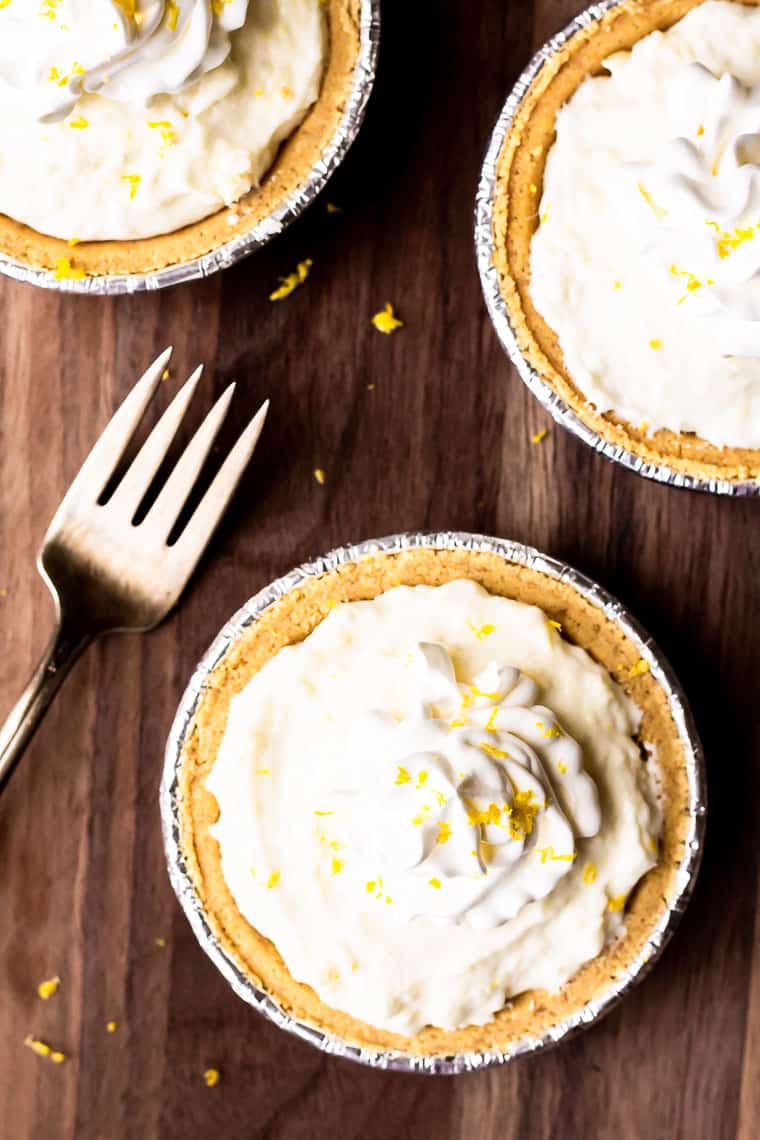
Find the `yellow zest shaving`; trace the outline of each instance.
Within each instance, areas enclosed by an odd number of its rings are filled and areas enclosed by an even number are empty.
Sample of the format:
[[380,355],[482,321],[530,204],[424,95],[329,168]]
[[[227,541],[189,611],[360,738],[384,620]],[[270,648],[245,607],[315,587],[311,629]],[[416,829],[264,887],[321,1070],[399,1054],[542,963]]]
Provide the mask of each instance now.
[[226,4],[230,3],[232,0],[211,0],[211,4],[212,10],[216,15],[221,15]]
[[160,379],[165,382],[170,378],[170,370],[167,366],[164,370]]
[[509,757],[509,753],[490,744],[481,742],[478,746],[485,754],[494,759],[505,759]]
[[438,829],[437,844],[442,845],[448,841],[452,833],[452,829],[450,823],[443,821],[445,822],[439,822]]
[[179,10],[176,0],[166,0],[165,10],[166,12],[165,24],[170,31],[175,31],[177,26],[177,22]]
[[698,128],[696,133],[698,137],[704,135],[704,127],[701,123]]
[[81,243],[82,239],[74,237],[67,239],[67,246],[74,247]]
[[260,768],[255,770],[255,774],[262,775],[266,775],[270,774],[271,769],[265,768]]
[[83,269],[73,267],[70,259],[66,257],[56,258],[56,266],[54,275],[57,280],[71,279],[70,280],[82,280],[86,275]]
[[313,814],[316,816],[322,817],[326,816],[330,816],[334,813],[331,811],[323,811],[315,810]]
[[590,861],[585,868],[582,876],[583,882],[587,885],[593,884],[597,876],[597,869],[594,863]]
[[163,937],[156,937],[154,940],[155,945],[159,948],[165,948],[167,943]]
[[429,885],[436,889],[441,889],[441,884],[440,880],[436,877],[432,877],[429,881]]
[[608,908],[610,911],[617,912],[624,908],[626,901],[626,894],[622,894],[610,898],[608,902]]
[[345,862],[337,857],[333,857],[331,867],[331,871],[333,876],[339,874],[345,866]]
[[655,203],[651,195],[640,181],[637,186],[639,192],[658,218],[664,218],[667,214],[667,210],[660,207]]
[[500,699],[501,695],[500,693],[489,693],[481,690],[474,685],[470,685],[470,692],[473,697],[494,701]]
[[537,185],[533,183],[532,182],[529,186],[529,192],[534,196],[537,192]]
[[622,284],[619,280],[615,280],[613,283],[613,289],[617,291],[622,289]]
[[547,619],[546,625],[552,629],[556,630],[558,633],[562,631],[562,624],[555,620],[551,619]]
[[164,145],[168,146],[174,144],[177,140],[177,136],[172,127],[172,123],[168,120],[155,120],[153,121],[147,121],[147,126],[152,129],[156,129],[160,131],[160,136]]
[[203,1075],[206,1086],[210,1088],[216,1086],[220,1080],[220,1071],[214,1068],[210,1068],[205,1070]]
[[342,208],[333,203],[328,201],[326,204],[326,212],[329,214],[340,214],[344,212]]
[[475,808],[470,809],[467,816],[468,822],[471,826],[483,826],[491,824],[497,825],[500,823],[502,812],[509,813],[510,809],[508,805],[504,805],[500,808],[496,803],[491,802],[486,810],[479,810]]
[[382,333],[386,334],[390,334],[399,328],[403,327],[403,322],[395,316],[393,307],[391,303],[387,302],[384,309],[375,314],[371,319],[373,326]]
[[545,428],[540,430],[531,436],[531,444],[539,444],[547,437],[549,433],[548,429]]
[[281,89],[281,94],[283,98],[289,99],[293,97],[293,92],[291,88],[284,84]]
[[272,889],[276,886],[279,881],[280,877],[280,871],[273,871],[269,876],[266,886],[268,890]]
[[472,622],[467,622],[469,627],[475,635],[478,640],[482,640],[495,632],[495,624],[487,623],[477,628]]
[[313,473],[315,479],[319,485],[324,485],[326,480],[326,475],[324,469],[320,468],[316,468]]
[[89,125],[89,121],[85,117],[80,115],[69,120],[69,124],[70,128],[80,130],[87,128]]
[[497,705],[492,710],[484,726],[485,730],[493,733],[497,733],[496,721],[499,710]]
[[555,852],[553,845],[549,845],[538,849],[541,859],[541,863],[544,864],[549,861],[563,861],[570,862],[574,861],[576,857],[575,853],[559,854]]
[[397,776],[394,784],[399,785],[411,782],[411,776],[407,769],[402,766],[398,766],[397,771]]
[[466,726],[469,723],[467,717],[459,717],[449,722],[449,726],[453,728],[462,727]]
[[29,1048],[39,1056],[49,1058],[53,1063],[60,1064],[66,1059],[65,1055],[62,1051],[53,1049],[51,1046],[44,1042],[31,1036],[27,1036],[24,1041],[24,1045]]
[[417,788],[419,789],[423,787],[426,783],[428,778],[429,773],[425,770],[421,770],[418,774],[417,779]]
[[425,823],[430,813],[431,809],[430,804],[425,804],[417,814],[413,818],[411,823],[415,826],[420,826]]
[[269,295],[269,301],[278,301],[287,297],[292,294],[294,290],[304,283],[308,276],[313,263],[312,259],[308,258],[298,263],[296,271],[280,279],[281,284]]
[[688,294],[702,288],[703,284],[694,274],[687,270],[681,270],[675,264],[671,264],[669,271],[673,276],[686,278],[686,294],[678,300],[677,304],[682,304],[687,298]]
[[117,1022],[114,1020],[109,1020],[106,1025],[106,1030],[109,1034],[113,1034],[117,1028]]
[[517,791],[514,798],[509,818],[509,829],[511,838],[519,840],[530,835],[533,829],[535,817],[541,806],[537,803],[533,803],[533,791]]
[[51,978],[43,981],[37,986],[37,992],[40,998],[47,1000],[56,993],[60,985],[60,977],[55,976]]
[[647,661],[642,658],[641,657],[629,671],[629,677],[633,678],[644,675],[650,671],[650,667]]
[[717,236],[716,245],[719,258],[724,259],[745,242],[755,238],[755,230],[754,226],[738,227],[731,231],[725,231],[714,221],[709,220],[705,223],[716,231]]
[[541,733],[542,737],[549,739],[550,738],[559,738],[562,734],[561,729],[556,724],[548,729],[546,729],[543,722],[536,722],[535,726]]
[[648,343],[650,347],[654,350],[659,350],[662,346],[662,340],[658,338],[650,339]]
[[557,766],[558,772],[562,775],[567,774],[568,767],[566,763],[562,761],[558,761]]
[[130,200],[134,200],[142,177],[138,174],[132,173],[128,173],[121,176],[122,181],[128,184],[129,188],[129,196]]

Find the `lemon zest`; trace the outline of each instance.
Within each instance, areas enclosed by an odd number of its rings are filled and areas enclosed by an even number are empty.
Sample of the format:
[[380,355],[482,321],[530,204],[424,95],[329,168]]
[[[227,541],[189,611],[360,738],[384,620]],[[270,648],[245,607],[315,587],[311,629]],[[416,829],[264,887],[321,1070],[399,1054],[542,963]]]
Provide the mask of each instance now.
[[393,306],[390,302],[387,302],[384,309],[373,315],[371,322],[376,329],[380,332],[388,335],[392,333],[403,326],[403,322],[395,316]]
[[38,997],[46,1001],[56,993],[60,985],[60,977],[55,976],[51,978],[43,981],[37,986]]
[[298,263],[296,270],[292,273],[280,278],[280,284],[269,296],[269,301],[278,301],[287,297],[292,294],[294,290],[304,283],[308,276],[313,263],[312,259],[308,258]]

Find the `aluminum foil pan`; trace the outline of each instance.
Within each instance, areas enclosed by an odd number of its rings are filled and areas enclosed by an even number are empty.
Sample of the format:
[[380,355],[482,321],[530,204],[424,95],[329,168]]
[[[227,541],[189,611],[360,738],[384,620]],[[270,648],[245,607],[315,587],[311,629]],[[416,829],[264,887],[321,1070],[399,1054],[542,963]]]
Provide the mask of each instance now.
[[[672,671],[656,645],[620,603],[587,578],[565,564],[528,547],[505,540],[460,532],[400,534],[337,549],[292,571],[253,596],[222,629],[194,671],[179,706],[167,742],[160,798],[163,833],[169,874],[174,889],[201,946],[240,997],[274,1023],[324,1051],[377,1068],[429,1074],[457,1074],[507,1062],[517,1056],[538,1052],[569,1038],[609,1011],[652,966],[674,929],[690,897],[700,861],[705,822],[706,786],[703,755],[687,700]],[[179,805],[183,742],[208,676],[243,632],[273,603],[306,580],[372,554],[391,553],[417,547],[493,552],[518,565],[532,568],[572,586],[614,622],[631,640],[666,693],[684,752],[688,775],[690,827],[676,881],[675,898],[622,980],[618,980],[604,993],[540,1037],[525,1037],[505,1052],[477,1052],[443,1056],[421,1057],[394,1051],[377,1052],[352,1044],[288,1015],[271,996],[259,989],[238,967],[210,929],[179,846]]]
[[744,482],[702,478],[676,471],[664,464],[650,463],[619,445],[609,442],[578,416],[533,367],[522,353],[501,291],[498,273],[494,265],[493,211],[498,160],[506,137],[531,84],[548,61],[579,31],[602,18],[607,11],[629,0],[603,0],[585,9],[561,31],[543,45],[517,80],[499,116],[489,141],[476,196],[475,223],[476,256],[486,306],[499,338],[521,378],[533,394],[557,422],[605,457],[647,478],[678,487],[740,497],[760,496],[760,480],[749,480]]
[[342,161],[360,129],[375,76],[380,34],[380,0],[360,0],[360,48],[354,71],[352,87],[341,119],[330,142],[301,185],[268,216],[251,229],[199,258],[145,274],[91,276],[80,280],[56,278],[51,270],[36,268],[0,254],[0,272],[18,281],[64,292],[94,295],[114,295],[156,290],[206,277],[219,270],[228,268],[285,230],[315,199]]

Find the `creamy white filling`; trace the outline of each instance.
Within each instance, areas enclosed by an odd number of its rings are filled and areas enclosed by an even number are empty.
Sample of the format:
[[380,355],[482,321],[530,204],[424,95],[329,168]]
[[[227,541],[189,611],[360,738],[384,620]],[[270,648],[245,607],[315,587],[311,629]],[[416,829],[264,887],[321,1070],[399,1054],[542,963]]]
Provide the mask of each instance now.
[[0,211],[44,233],[67,239],[134,239],[174,231],[236,201],[263,177],[283,139],[294,130],[318,96],[326,51],[324,15],[317,0],[234,0],[219,6],[204,0],[183,0],[173,5],[151,0],[136,3],[141,22],[124,14],[131,6],[114,0],[94,6],[84,0],[51,0],[43,6],[12,0],[0,12]]
[[232,701],[228,724],[207,786],[219,802],[220,818],[211,830],[219,842],[223,873],[242,914],[277,946],[294,978],[311,985],[326,1003],[376,1026],[411,1035],[429,1023],[449,1029],[486,1022],[508,997],[531,987],[557,989],[621,930],[623,900],[653,862],[659,823],[649,775],[634,739],[639,714],[603,668],[561,638],[539,609],[488,594],[473,582],[461,581],[443,587],[396,588],[372,601],[337,606],[304,642],[281,650]]
[[760,447],[760,8],[708,0],[664,33],[656,32],[605,63],[610,75],[586,79],[558,115],[556,140],[548,155],[537,229],[531,247],[531,294],[538,310],[557,332],[568,372],[582,392],[602,411],[610,410],[649,430],[692,431],[720,446]]

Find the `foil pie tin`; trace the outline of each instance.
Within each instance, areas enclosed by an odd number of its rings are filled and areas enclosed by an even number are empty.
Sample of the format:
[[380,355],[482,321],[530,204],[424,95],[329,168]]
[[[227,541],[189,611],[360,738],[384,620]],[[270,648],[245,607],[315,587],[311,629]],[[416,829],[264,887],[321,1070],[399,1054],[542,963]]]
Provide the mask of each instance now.
[[330,141],[299,187],[270,213],[247,232],[239,235],[201,257],[144,274],[90,276],[80,280],[56,278],[53,271],[34,267],[0,254],[0,272],[18,281],[64,292],[92,295],[115,295],[157,290],[206,277],[219,270],[228,268],[285,230],[314,200],[341,163],[360,129],[375,76],[380,34],[380,0],[360,0],[359,36],[360,44],[351,87],[341,119]]
[[[257,593],[226,624],[196,667],[182,698],[168,738],[160,796],[163,835],[170,879],[178,899],[201,946],[239,996],[275,1024],[325,1052],[378,1068],[426,1074],[457,1074],[507,1062],[517,1056],[541,1051],[573,1036],[615,1006],[649,970],[670,937],[690,897],[699,867],[705,825],[706,785],[703,754],[685,695],[658,647],[620,603],[593,582],[564,563],[518,543],[480,535],[456,532],[402,534],[342,547],[297,568]],[[492,552],[512,563],[534,569],[571,586],[594,605],[629,637],[666,694],[684,753],[687,772],[689,828],[677,874],[673,900],[626,973],[593,1000],[540,1036],[525,1036],[504,1052],[485,1051],[423,1057],[396,1051],[377,1052],[349,1042],[289,1015],[272,996],[261,990],[238,966],[208,924],[180,846],[181,777],[184,741],[207,678],[243,632],[273,603],[309,578],[318,577],[346,563],[353,563],[367,556],[419,548]]]
[[629,0],[604,0],[581,11],[568,25],[542,46],[516,81],[497,120],[488,144],[477,190],[475,212],[475,235],[476,255],[481,284],[487,308],[498,337],[522,380],[555,421],[605,457],[647,478],[677,487],[739,497],[760,496],[760,480],[739,481],[703,478],[674,470],[665,463],[650,463],[627,449],[606,439],[578,416],[533,366],[522,353],[500,286],[499,275],[494,264],[495,247],[493,229],[494,198],[496,193],[498,161],[506,138],[532,83],[552,58],[578,32],[601,19],[611,9],[629,2]]

